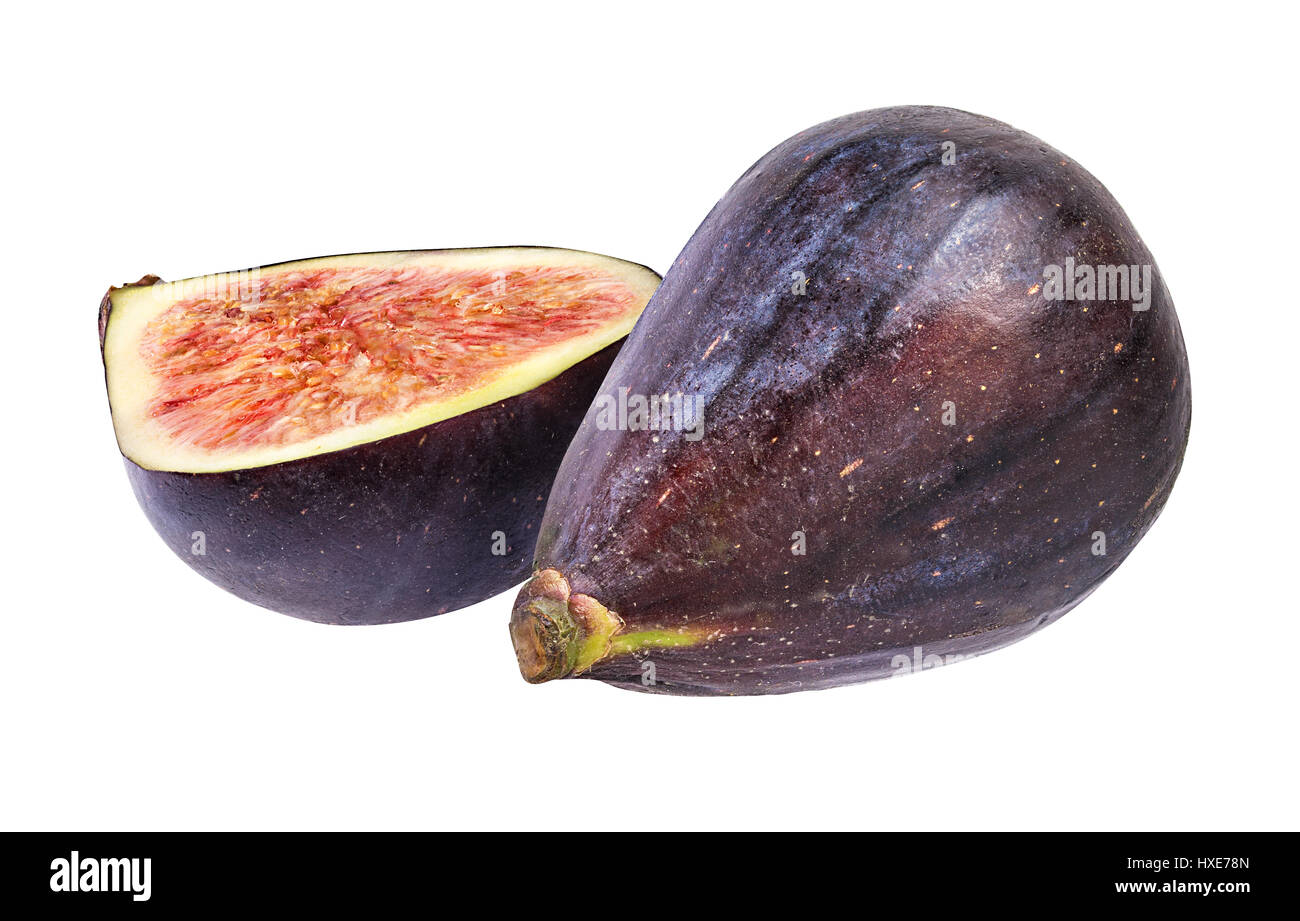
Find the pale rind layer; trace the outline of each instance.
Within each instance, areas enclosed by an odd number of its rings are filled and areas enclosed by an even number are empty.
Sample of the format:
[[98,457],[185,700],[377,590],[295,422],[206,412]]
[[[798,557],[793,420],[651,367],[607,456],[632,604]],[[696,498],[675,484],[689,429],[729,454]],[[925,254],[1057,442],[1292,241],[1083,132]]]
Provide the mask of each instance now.
[[335,256],[279,264],[259,271],[282,272],[309,269],[362,267],[431,268],[452,271],[560,267],[604,273],[616,277],[636,294],[627,311],[592,331],[543,348],[474,387],[441,400],[327,432],[303,441],[219,450],[177,443],[151,418],[150,405],[161,383],[138,349],[149,323],[177,303],[215,290],[236,288],[247,279],[243,273],[203,276],[180,281],[116,288],[110,294],[111,308],[104,339],[104,357],[110,403],[120,451],[133,462],[147,469],[197,473],[253,468],[339,450],[408,432],[487,406],[531,390],[627,335],[659,282],[658,276],[643,266],[591,253],[551,248],[504,247],[496,248],[376,253]]

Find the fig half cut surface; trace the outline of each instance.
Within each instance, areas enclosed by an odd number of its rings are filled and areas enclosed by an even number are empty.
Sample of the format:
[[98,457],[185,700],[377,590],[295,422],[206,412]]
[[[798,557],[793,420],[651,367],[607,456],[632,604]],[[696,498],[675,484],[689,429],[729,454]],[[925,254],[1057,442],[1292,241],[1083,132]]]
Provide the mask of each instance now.
[[328,623],[370,624],[409,620],[464,607],[504,590],[526,576],[546,495],[567,445],[624,338],[658,284],[658,275],[643,266],[590,253],[548,248],[501,247],[331,256],[168,283],[152,277],[108,291],[100,308],[100,338],[115,432],[136,496],[158,532],[179,556],[209,579],[248,601],[297,617]]

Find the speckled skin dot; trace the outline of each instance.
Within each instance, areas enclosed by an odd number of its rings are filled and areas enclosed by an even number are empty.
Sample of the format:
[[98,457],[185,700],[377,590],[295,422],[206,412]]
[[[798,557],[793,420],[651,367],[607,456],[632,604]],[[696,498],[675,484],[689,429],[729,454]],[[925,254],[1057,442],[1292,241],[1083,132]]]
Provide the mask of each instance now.
[[[620,346],[617,342],[524,394],[414,431],[340,451],[273,465],[227,473],[190,474],[147,470],[125,459],[129,479],[151,523],[177,555],[213,582],[250,602],[299,618],[334,624],[380,624],[421,618],[468,606],[505,590],[525,578],[550,483],[570,437]],[[493,533],[506,534],[507,554],[493,555]],[[192,554],[194,531],[203,531],[206,555]]]
[[[542,527],[535,566],[553,569],[623,618],[623,633],[685,629],[709,639],[691,645],[612,652],[583,675],[637,690],[683,694],[756,694],[828,687],[896,674],[895,655],[975,655],[1019,639],[1068,612],[1120,564],[1161,511],[1180,466],[1191,418],[1188,362],[1172,302],[1150,254],[1114,199],[1089,173],[1037,139],[991,119],[949,109],[896,107],[842,117],[792,137],[751,167],[707,217],[666,277],[609,373],[601,392],[700,394],[704,400],[704,437],[692,442],[683,432],[601,431],[588,414],[560,469]],[[1152,265],[1151,309],[1135,313],[1129,301],[1047,301],[1043,268],[1070,258],[1091,265]],[[806,555],[791,553],[796,531],[806,534]],[[942,163],[944,141],[955,143],[955,164]],[[1106,555],[1092,552],[1097,531],[1105,533]],[[955,406],[955,425],[942,424],[946,401]]]

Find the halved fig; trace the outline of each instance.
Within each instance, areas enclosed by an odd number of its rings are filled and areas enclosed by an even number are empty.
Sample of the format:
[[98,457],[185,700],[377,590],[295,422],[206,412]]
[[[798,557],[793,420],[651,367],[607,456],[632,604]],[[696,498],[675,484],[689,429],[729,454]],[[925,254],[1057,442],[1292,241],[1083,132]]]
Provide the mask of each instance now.
[[178,555],[206,577],[244,599],[292,616],[328,623],[367,624],[404,621],[464,607],[504,590],[527,575],[538,525],[555,471],[610,363],[660,279],[646,267],[599,255],[559,249],[505,247],[333,256],[169,283],[151,277],[107,292],[100,309],[100,337],[114,426],[132,486],[151,523]]

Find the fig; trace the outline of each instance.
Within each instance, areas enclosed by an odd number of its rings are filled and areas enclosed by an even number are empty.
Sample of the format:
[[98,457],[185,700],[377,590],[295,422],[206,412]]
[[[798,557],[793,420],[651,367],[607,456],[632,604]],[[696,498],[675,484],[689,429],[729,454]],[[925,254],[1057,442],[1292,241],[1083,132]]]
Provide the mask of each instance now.
[[531,682],[578,675],[645,692],[703,695],[780,693],[858,683],[990,651],[1026,636],[1070,611],[1119,565],[1153,523],[1169,495],[1186,447],[1191,411],[1187,356],[1172,300],[1148,250],[1113,197],[1083,168],[1029,134],[988,118],[947,108],[903,107],[862,112],[818,125],[780,144],[744,174],[709,214],[665,277],[616,360],[564,458],[541,525],[532,578],[515,601],[510,628],[521,672]]
[[100,309],[100,339],[114,428],[132,487],[149,520],[173,551],[208,579],[248,601],[299,618],[342,625],[405,621],[469,606],[525,579],[545,498],[563,453],[620,345],[660,279],[643,266],[589,253],[558,249],[504,247],[333,256],[166,283],[152,276],[108,292]]

